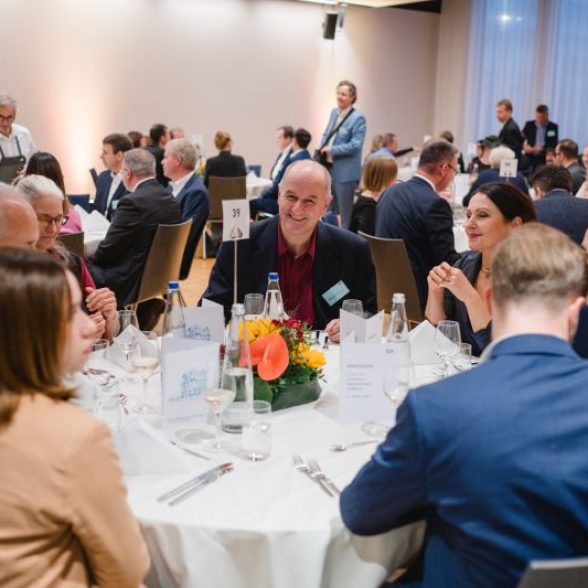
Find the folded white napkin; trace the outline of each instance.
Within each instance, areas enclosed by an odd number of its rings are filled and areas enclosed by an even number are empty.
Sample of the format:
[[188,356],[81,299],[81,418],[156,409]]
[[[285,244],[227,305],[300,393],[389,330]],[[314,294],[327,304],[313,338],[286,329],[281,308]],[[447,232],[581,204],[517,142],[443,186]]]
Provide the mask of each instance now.
[[82,227],[85,232],[102,232],[106,233],[111,223],[101,214],[95,210],[88,215],[82,218]]
[[425,365],[438,363],[439,359],[434,350],[434,341],[436,329],[429,321],[425,320],[409,332],[409,337],[411,356],[414,365]]
[[74,207],[75,209],[78,213],[82,222],[87,216],[88,218],[89,214],[83,207],[78,204],[77,203]]
[[123,425],[114,435],[114,441],[124,475],[163,474],[182,473],[190,470],[190,459],[170,443],[163,434],[142,419],[135,417],[131,417],[125,421]]

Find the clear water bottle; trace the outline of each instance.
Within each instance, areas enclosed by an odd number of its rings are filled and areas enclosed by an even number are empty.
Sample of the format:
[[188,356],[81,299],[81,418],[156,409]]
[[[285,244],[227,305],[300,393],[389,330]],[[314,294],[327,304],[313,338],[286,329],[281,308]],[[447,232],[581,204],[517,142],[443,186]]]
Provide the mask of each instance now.
[[268,286],[266,291],[263,317],[272,320],[276,320],[287,319],[288,317],[284,310],[281,292],[279,282],[279,277],[277,272],[270,272],[268,275]]
[[162,337],[185,337],[185,332],[186,326],[185,324],[184,309],[186,305],[180,290],[178,281],[169,281],[168,286],[166,305],[164,312],[163,324]]
[[232,315],[227,334],[224,352],[222,379],[222,388],[235,391],[235,397],[231,405],[225,409],[222,415],[222,429],[229,433],[241,433],[244,423],[253,409],[253,378],[251,362],[251,355],[246,325],[244,304],[233,304],[232,309]]
[[402,293],[394,293],[392,303],[391,319],[386,339],[386,342],[392,344],[394,349],[394,355],[396,359],[390,373],[390,377],[386,377],[385,388],[385,392],[389,397],[395,406],[399,406],[403,400],[407,393],[413,380],[413,373],[414,369],[412,364],[408,334],[408,323],[405,306],[405,295]]

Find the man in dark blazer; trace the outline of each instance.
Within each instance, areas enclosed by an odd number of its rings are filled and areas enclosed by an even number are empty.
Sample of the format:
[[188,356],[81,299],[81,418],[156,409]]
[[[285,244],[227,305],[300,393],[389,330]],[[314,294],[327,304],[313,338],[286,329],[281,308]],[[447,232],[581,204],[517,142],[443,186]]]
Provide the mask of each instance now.
[[535,205],[537,221],[555,228],[567,234],[575,242],[581,245],[588,226],[588,200],[576,197],[571,193],[572,185],[572,178],[570,172],[564,166],[542,166],[531,179],[535,194]]
[[407,183],[397,183],[386,190],[380,198],[376,210],[376,237],[404,239],[419,294],[421,306],[424,311],[428,294],[427,277],[430,270],[444,261],[453,264],[460,256],[455,250],[452,213],[448,202],[437,194],[442,191],[449,185],[458,170],[458,150],[445,140],[427,142],[421,154],[416,174]]
[[586,555],[588,531],[588,479],[586,462],[588,398],[588,363],[576,356],[569,343],[586,296],[588,269],[584,252],[558,231],[535,222],[516,229],[498,247],[492,263],[492,291],[487,290],[486,301],[492,308],[494,344],[486,350],[484,363],[469,371],[411,391],[398,410],[394,428],[341,496],[340,507],[344,523],[356,535],[375,535],[423,518],[427,522],[422,571],[412,570],[412,585],[427,588],[511,588],[517,585],[530,560],[555,560]]
[[121,200],[105,238],[99,246],[93,259],[88,262],[88,267],[97,287],[108,287],[116,293],[118,309],[135,301],[143,271],[152,242],[159,224],[174,224],[181,221],[180,207],[168,190],[159,184],[155,178],[155,161],[152,155],[144,149],[133,149],[125,153],[122,171],[123,181],[130,194]]
[[97,179],[96,192],[94,204],[95,209],[103,215],[110,221],[120,199],[128,193],[125,187],[120,173],[123,162],[124,154],[132,148],[131,143],[127,135],[116,133],[107,135],[103,140],[102,147],[101,160],[107,169],[99,174]]
[[529,163],[532,172],[541,165],[545,165],[545,149],[550,148],[555,149],[558,143],[558,125],[549,120],[549,111],[546,105],[542,104],[537,106],[534,120],[527,121],[524,126],[523,131],[524,140],[523,150],[529,162]]
[[286,162],[292,153],[292,143],[294,136],[294,128],[289,125],[285,125],[278,128],[277,133],[276,141],[279,151],[279,153],[272,167],[271,168],[269,177],[273,182],[279,173],[283,173]]
[[254,219],[259,212],[265,212],[271,214],[278,214],[278,201],[279,185],[288,166],[295,162],[311,158],[310,154],[307,148],[311,140],[311,135],[306,129],[300,128],[295,131],[291,144],[291,153],[285,163],[275,177],[271,186],[264,190],[262,197],[250,200],[250,209],[251,217]]
[[170,139],[170,134],[167,126],[160,124],[154,124],[151,128],[149,133],[151,142],[145,149],[151,153],[155,159],[156,163],[156,179],[164,186],[168,186],[168,181],[163,171],[162,162],[164,155],[164,148]]
[[[339,339],[339,310],[344,299],[358,299],[363,301],[364,310],[372,313],[377,311],[375,273],[368,244],[354,234],[320,222],[331,200],[330,177],[326,169],[314,161],[298,161],[288,167],[279,189],[279,215],[270,219],[251,224],[250,239],[238,242],[238,281],[237,300],[242,301],[247,293],[265,293],[269,272],[278,271],[285,310],[293,318],[298,318],[318,329],[325,329],[332,340]],[[223,242],[203,297],[222,304],[228,318],[233,300],[233,242]]]
[[[502,128],[499,134],[500,143],[507,146],[512,149],[517,159],[521,159],[524,138],[518,125],[512,117],[513,109],[512,102],[508,99],[501,99],[496,105],[495,109],[497,120],[503,124]],[[518,167],[522,168],[523,166],[520,162]]]
[[575,196],[586,178],[586,170],[579,161],[579,155],[578,144],[574,141],[570,139],[564,139],[556,146],[555,153],[555,159],[557,164],[568,169],[572,177],[572,192]]
[[194,173],[197,157],[196,147],[187,139],[179,138],[170,141],[166,146],[164,152],[163,167],[165,175],[171,180],[170,185],[174,197],[180,206],[183,221],[193,219],[185,250],[180,273],[180,279],[185,279],[189,274],[196,249],[203,232],[210,210],[210,202],[208,192],[200,177]]

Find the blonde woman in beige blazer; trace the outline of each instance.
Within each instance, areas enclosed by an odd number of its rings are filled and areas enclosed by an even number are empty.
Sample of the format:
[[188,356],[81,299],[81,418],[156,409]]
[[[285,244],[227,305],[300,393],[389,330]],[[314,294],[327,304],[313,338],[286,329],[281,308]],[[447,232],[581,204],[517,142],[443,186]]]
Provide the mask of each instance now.
[[4,588],[100,586],[122,588],[139,586],[149,567],[149,557],[137,523],[129,509],[117,459],[109,432],[106,427],[68,401],[74,394],[62,384],[64,374],[81,368],[90,349],[94,325],[81,309],[81,293],[73,274],[45,253],[0,249],[0,428],[0,585]]

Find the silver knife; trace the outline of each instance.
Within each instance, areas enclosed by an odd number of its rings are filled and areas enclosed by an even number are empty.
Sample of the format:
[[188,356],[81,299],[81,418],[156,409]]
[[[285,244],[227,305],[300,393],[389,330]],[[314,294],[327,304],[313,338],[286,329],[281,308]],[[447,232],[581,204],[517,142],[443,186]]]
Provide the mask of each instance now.
[[168,502],[168,506],[173,506],[181,502],[195,493],[201,490],[201,489],[215,481],[228,472],[232,471],[233,467],[233,463],[225,463],[214,471],[209,473],[200,483],[190,487],[183,493],[177,496]]
[[165,501],[192,488],[193,486],[197,486],[206,481],[208,477],[213,476],[224,469],[229,468],[229,472],[233,467],[233,463],[225,463],[215,467],[193,478],[160,496],[155,499],[159,502]]

